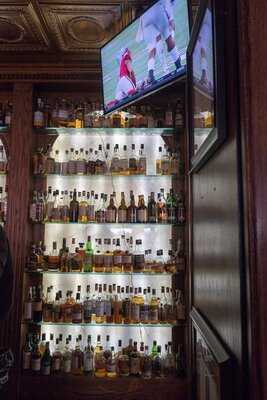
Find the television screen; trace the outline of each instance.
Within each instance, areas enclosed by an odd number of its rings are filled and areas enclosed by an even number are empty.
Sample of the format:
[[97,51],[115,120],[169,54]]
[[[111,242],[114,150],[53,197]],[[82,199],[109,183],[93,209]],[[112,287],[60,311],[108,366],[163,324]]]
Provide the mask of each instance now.
[[187,0],[159,0],[101,49],[102,78],[105,113],[112,111],[134,101],[139,98],[154,91],[186,73],[186,53],[189,40],[189,21]]

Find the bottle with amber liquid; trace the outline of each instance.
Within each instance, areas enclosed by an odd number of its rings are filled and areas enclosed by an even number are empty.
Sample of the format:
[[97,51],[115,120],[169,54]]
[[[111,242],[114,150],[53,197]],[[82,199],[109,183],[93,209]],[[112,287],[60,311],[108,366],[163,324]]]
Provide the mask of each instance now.
[[116,241],[116,245],[115,249],[113,253],[113,266],[112,271],[116,273],[117,272],[122,272],[122,258],[123,254],[121,250],[120,243],[120,239],[117,239]]
[[80,293],[81,292],[77,292],[76,297],[76,301],[74,305],[73,304],[72,313],[72,323],[76,323],[78,324],[82,323],[83,317],[83,306],[81,302]]
[[75,188],[73,192],[73,197],[71,201],[70,202],[69,219],[69,220],[71,223],[76,222],[78,222],[79,216],[79,203],[77,200],[77,193]]
[[109,223],[116,223],[117,217],[117,209],[114,203],[114,195],[110,195],[110,202],[107,208],[106,213],[106,222]]
[[121,192],[121,203],[119,207],[118,208],[118,223],[126,223],[127,221],[127,207],[126,205],[124,192]]
[[76,339],[76,345],[75,349],[72,354],[72,374],[75,375],[82,375],[83,359],[83,352],[81,351],[80,344],[80,340],[81,336]]
[[121,324],[122,322],[122,305],[121,294],[121,290],[120,286],[117,286],[117,292],[114,297],[113,305],[114,313],[114,323],[117,324]]
[[135,204],[135,198],[133,192],[134,191],[130,191],[130,204],[127,209],[127,222],[130,223],[136,223],[137,221],[137,208]]
[[147,223],[147,218],[148,214],[147,212],[147,208],[145,204],[144,197],[144,195],[140,195],[139,198],[137,212],[137,222],[140,223]]
[[156,223],[157,221],[157,206],[155,200],[154,192],[151,192],[150,198],[148,202],[148,222],[151,223]]

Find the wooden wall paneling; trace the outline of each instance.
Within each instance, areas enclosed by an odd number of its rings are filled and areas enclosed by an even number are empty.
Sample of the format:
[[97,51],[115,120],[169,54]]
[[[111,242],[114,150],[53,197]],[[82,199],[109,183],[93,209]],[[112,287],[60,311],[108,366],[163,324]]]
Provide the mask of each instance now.
[[240,85],[242,145],[243,155],[245,211],[246,235],[247,280],[248,328],[249,353],[248,358],[248,398],[255,400],[267,400],[267,386],[266,381],[267,359],[266,339],[267,331],[267,275],[266,271],[267,253],[267,233],[266,229],[267,217],[266,207],[267,189],[266,173],[267,165],[266,151],[267,147],[266,127],[267,121],[266,109],[267,103],[266,94],[267,88],[266,75],[267,61],[265,55],[267,51],[267,28],[266,24],[267,14],[267,4],[260,0],[239,0],[238,4],[239,36],[239,63]]
[[13,201],[9,201],[6,230],[10,243],[11,252],[13,260],[14,278],[13,307],[8,320],[1,324],[0,333],[0,345],[11,348],[15,356],[15,367],[12,374],[10,387],[12,391],[10,398],[15,400],[17,397],[18,378],[20,370],[20,323],[22,316],[23,275],[25,263],[27,244],[30,234],[30,229],[28,214],[28,210],[30,198],[31,182],[31,166],[32,146],[33,142],[32,137],[32,85],[27,83],[19,83],[14,85],[13,107],[15,118],[13,118],[13,122],[9,140],[9,148],[10,152],[8,181],[9,185],[9,197]]
[[243,275],[244,266],[242,249],[243,235],[241,219],[242,211],[240,172],[239,118],[237,54],[236,19],[236,7],[232,1],[228,0],[225,2],[226,12],[225,25],[226,35],[226,43],[232,43],[225,50],[225,62],[227,97],[227,140],[198,173],[191,176],[191,197],[192,218],[190,238],[192,242],[191,262],[192,274],[192,296],[194,308],[198,309],[222,341],[227,350],[232,354],[234,366],[233,378],[235,382],[233,389],[235,399],[243,399],[245,394],[244,383],[244,365],[246,349],[246,339],[243,334],[245,325],[244,315],[245,305],[242,296],[245,281]]

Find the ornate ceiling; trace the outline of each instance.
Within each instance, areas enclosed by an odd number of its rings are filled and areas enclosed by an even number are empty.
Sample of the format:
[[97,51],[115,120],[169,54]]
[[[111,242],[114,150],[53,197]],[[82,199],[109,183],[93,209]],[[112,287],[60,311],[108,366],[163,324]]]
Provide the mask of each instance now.
[[[53,69],[54,73],[61,73],[62,69],[70,72],[74,70],[74,65],[79,67],[79,73],[97,73],[99,69],[99,48],[114,35],[130,22],[137,10],[151,3],[151,1],[129,0],[111,0],[107,1],[103,0],[94,1],[90,0],[0,0],[0,51],[2,55],[0,65],[0,74],[7,69],[12,75],[15,71],[26,74],[39,68],[45,73]],[[198,0],[192,1],[197,4]]]

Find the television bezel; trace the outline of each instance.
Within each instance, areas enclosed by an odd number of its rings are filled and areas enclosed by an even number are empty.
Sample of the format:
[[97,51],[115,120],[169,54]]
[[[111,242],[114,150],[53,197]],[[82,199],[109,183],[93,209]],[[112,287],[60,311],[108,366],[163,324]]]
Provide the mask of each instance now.
[[[103,76],[102,55],[102,51],[104,47],[105,47],[119,35],[134,23],[160,0],[155,0],[141,14],[137,16],[119,32],[111,38],[103,45],[101,46],[100,51],[101,76],[101,92],[103,107],[104,115],[108,116],[110,114],[114,113],[115,111],[119,111],[126,107],[135,103],[138,101],[158,92],[159,91],[171,85],[176,82],[186,80],[187,72],[188,68],[187,63],[187,55],[186,57],[186,63],[184,71],[181,75],[175,76],[169,80],[155,88],[137,96],[134,98],[119,104],[118,106],[115,106],[107,111],[105,110],[104,93]],[[188,21],[189,37],[188,45],[189,45],[192,25],[192,8],[190,0],[186,0],[187,4]],[[185,53],[187,54],[187,49]]]

